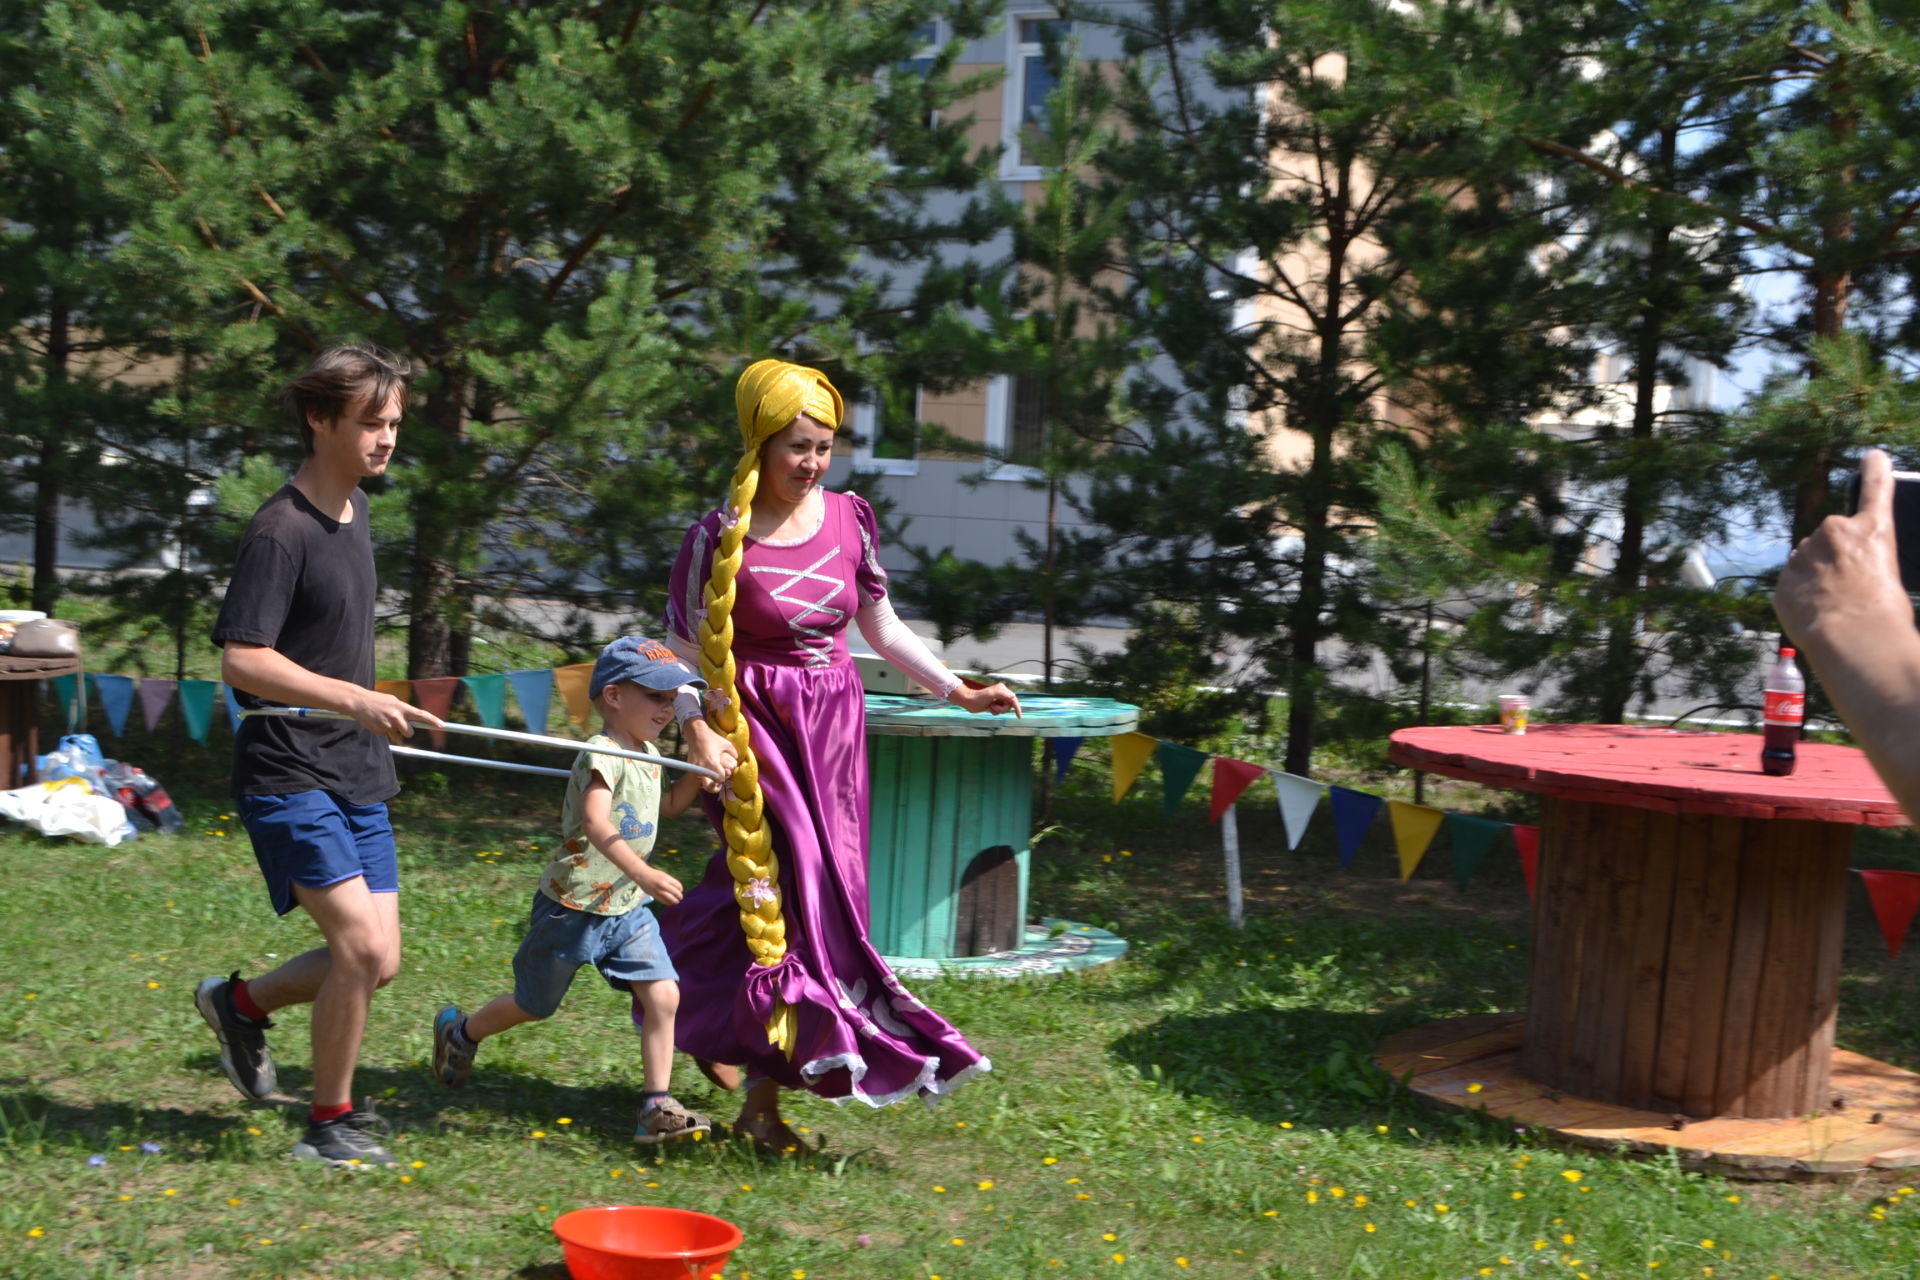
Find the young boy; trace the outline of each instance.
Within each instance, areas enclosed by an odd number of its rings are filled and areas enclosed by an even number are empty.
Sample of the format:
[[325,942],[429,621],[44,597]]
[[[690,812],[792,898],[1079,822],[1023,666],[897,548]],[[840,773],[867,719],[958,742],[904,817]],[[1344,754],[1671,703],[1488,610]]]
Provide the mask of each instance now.
[[704,688],[704,681],[663,645],[651,640],[626,636],[608,645],[596,661],[589,692],[602,714],[606,735],[593,737],[574,765],[563,807],[560,851],[543,873],[533,900],[529,929],[514,959],[515,987],[464,1019],[457,1005],[443,1007],[434,1020],[434,1071],[439,1082],[454,1089],[466,1086],[479,1042],[514,1026],[553,1015],[581,965],[592,963],[616,990],[631,990],[641,1025],[643,1092],[635,1140],[647,1144],[709,1131],[709,1119],[684,1108],[668,1092],[680,987],[653,915],[643,907],[650,897],[672,906],[684,896],[680,881],[648,863],[659,815],[679,816],[702,789],[701,775],[683,772],[662,798],[661,766],[592,752],[596,745],[645,750],[674,719],[676,691],[685,684]]
[[296,1159],[360,1168],[393,1162],[378,1138],[385,1121],[349,1106],[354,1070],[373,993],[394,978],[401,956],[396,851],[385,803],[398,789],[387,738],[440,722],[428,713],[374,689],[375,565],[361,480],[384,474],[393,455],[412,371],[402,360],[368,343],[322,349],[283,393],[283,401],[303,437],[307,456],[295,476],[257,511],[246,533],[212,638],[223,649],[222,674],[243,707],[298,705],[346,712],[356,723],[286,718],[245,719],[235,737],[232,788],[276,913],[305,909],[325,941],[253,979],[208,977],[196,988],[195,1005],[218,1038],[222,1067],[242,1095],[262,1100],[276,1091],[276,1073],[264,1034],[275,1010],[311,1003],[312,1103],[307,1130],[292,1150]]

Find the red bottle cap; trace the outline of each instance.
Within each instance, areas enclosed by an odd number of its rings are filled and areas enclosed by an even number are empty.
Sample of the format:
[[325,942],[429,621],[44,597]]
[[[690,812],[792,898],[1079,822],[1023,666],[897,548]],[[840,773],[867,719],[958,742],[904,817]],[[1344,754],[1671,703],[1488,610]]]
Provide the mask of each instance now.
[[1796,650],[1790,647],[1782,647],[1779,651],[1779,656],[1783,658],[1790,659],[1796,657]]

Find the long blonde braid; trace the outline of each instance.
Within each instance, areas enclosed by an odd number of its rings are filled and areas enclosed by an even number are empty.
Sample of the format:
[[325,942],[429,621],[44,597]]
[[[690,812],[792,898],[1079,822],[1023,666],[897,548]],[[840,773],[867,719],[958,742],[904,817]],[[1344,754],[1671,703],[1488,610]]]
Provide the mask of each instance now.
[[[716,695],[707,708],[708,723],[734,746],[738,761],[728,788],[722,792],[727,859],[746,942],[756,965],[773,967],[787,955],[779,862],[771,841],[747,719],[741,712],[733,653],[735,588],[759,477],[762,446],[802,413],[836,431],[844,412],[843,400],[822,373],[771,358],[753,363],[743,372],[736,387],[736,403],[745,451],[733,475],[729,497],[730,517],[723,526],[703,595],[705,609],[698,635],[702,675]],[[793,1008],[777,1002],[767,1026],[768,1041],[791,1057],[794,1050]]]

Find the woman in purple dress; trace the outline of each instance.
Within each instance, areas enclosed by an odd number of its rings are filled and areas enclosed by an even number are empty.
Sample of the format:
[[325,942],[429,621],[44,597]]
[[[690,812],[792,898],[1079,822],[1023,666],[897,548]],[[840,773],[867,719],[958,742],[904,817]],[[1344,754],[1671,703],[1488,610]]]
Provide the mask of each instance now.
[[[971,688],[949,672],[893,614],[877,552],[877,522],[863,499],[821,489],[844,408],[839,394],[817,370],[766,359],[744,371],[735,392],[745,450],[726,506],[690,528],[672,573],[667,622],[671,645],[699,664],[711,688],[704,716],[738,753],[732,779],[707,806],[727,845],[680,904],[662,913],[663,932],[683,985],[676,1040],[723,1084],[730,1074],[709,1064],[744,1066],[750,1087],[736,1129],[777,1150],[801,1145],[778,1113],[780,1088],[804,1088],[837,1103],[856,1099],[876,1107],[917,1095],[940,1096],[991,1065],[951,1025],[905,990],[868,939],[868,822],[863,693],[844,636],[853,621],[876,652],[947,700],[974,712],[1018,712],[1018,700],[1004,684]],[[702,714],[689,693],[683,719]]]

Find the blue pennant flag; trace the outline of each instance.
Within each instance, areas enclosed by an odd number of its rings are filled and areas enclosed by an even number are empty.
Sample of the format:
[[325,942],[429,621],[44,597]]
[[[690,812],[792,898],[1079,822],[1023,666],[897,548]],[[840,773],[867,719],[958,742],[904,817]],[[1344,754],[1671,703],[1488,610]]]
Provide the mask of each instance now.
[[1330,787],[1330,805],[1336,829],[1340,860],[1343,868],[1348,867],[1372,824],[1383,806],[1382,798],[1336,785]]
[[234,692],[231,686],[223,684],[221,686],[228,714],[230,730],[237,734],[241,722],[240,717],[242,709],[238,703]]
[[506,672],[506,678],[520,707],[523,721],[528,731],[543,734],[547,733],[549,708],[553,679],[552,669]]
[[1047,749],[1054,764],[1056,785],[1063,782],[1076,755],[1078,750],[1084,741],[1083,737],[1058,737],[1046,739]]
[[111,732],[116,738],[123,735],[125,724],[133,702],[135,688],[133,679],[122,675],[95,673],[92,678]]

